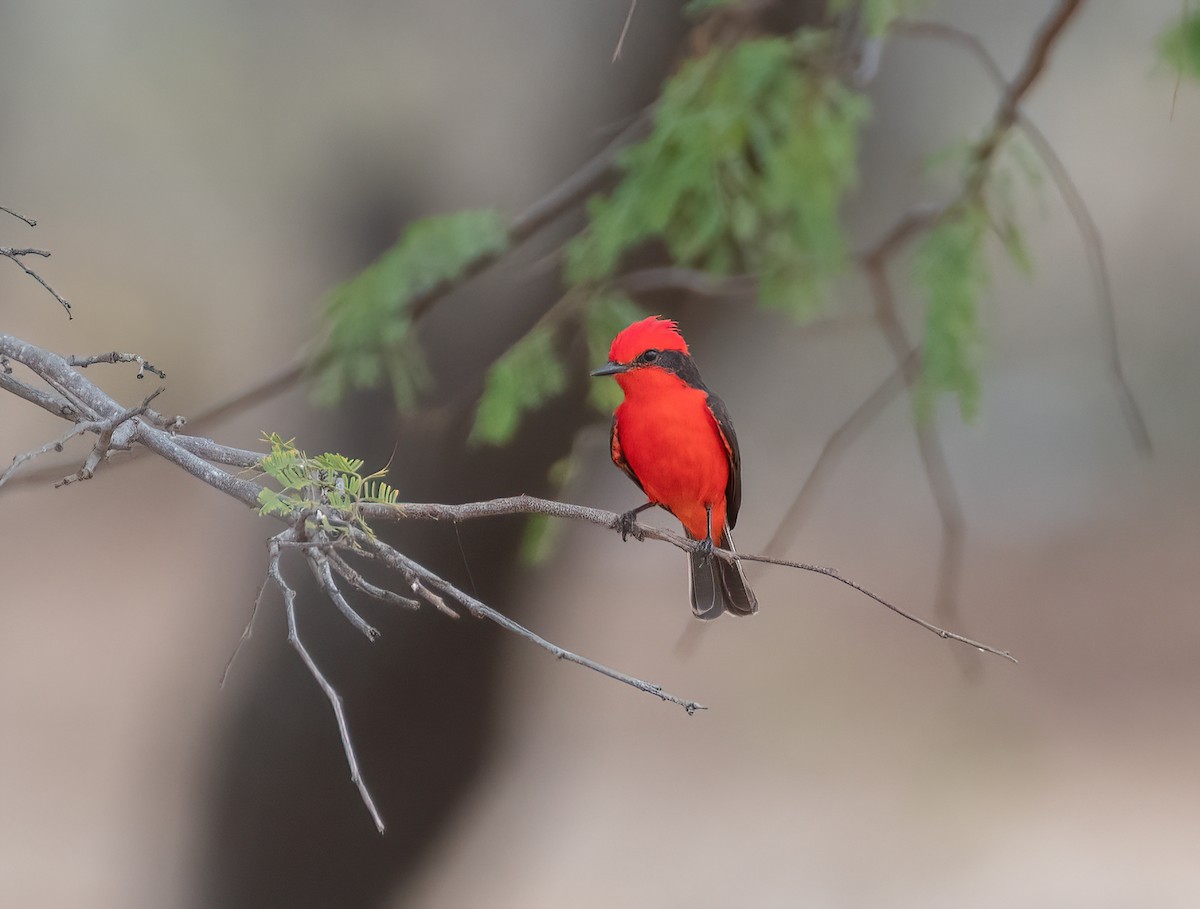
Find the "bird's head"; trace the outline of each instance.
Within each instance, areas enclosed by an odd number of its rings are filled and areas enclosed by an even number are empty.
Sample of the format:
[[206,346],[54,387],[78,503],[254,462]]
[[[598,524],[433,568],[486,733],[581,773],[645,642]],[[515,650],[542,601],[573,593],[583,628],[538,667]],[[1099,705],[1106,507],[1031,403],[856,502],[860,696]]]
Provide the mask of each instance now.
[[684,360],[690,361],[688,346],[680,333],[676,322],[655,315],[627,326],[615,337],[610,348],[608,362],[592,372],[592,376],[616,376],[621,385],[627,388],[627,377],[629,373],[644,369],[665,369],[674,373]]

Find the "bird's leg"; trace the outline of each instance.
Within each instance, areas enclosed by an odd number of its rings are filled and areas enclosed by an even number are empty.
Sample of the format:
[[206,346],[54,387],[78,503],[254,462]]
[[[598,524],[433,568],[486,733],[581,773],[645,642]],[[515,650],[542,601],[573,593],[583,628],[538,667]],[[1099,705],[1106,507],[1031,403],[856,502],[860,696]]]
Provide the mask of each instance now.
[[707,522],[707,534],[705,539],[698,542],[697,550],[700,554],[702,558],[702,562],[707,563],[707,561],[712,555],[714,547],[712,533],[712,504],[706,504]]
[[650,508],[654,507],[655,503],[649,501],[636,508],[622,514],[618,519],[617,528],[621,533],[622,541],[626,541],[628,535],[633,534],[639,541],[643,540],[643,534],[639,531],[635,530],[634,526],[637,515]]

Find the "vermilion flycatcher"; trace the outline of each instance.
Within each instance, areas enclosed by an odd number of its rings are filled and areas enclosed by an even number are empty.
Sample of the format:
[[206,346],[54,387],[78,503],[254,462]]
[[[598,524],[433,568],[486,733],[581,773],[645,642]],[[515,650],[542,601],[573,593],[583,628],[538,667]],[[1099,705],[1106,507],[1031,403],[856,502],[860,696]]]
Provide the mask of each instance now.
[[737,615],[750,615],[759,608],[739,563],[726,562],[711,555],[713,546],[733,550],[730,529],[736,524],[741,498],[741,465],[737,439],[724,402],[706,388],[675,321],[651,317],[628,326],[615,337],[609,352],[609,362],[592,372],[593,376],[614,376],[626,397],[613,416],[610,440],[612,460],[647,494],[648,502],[622,515],[623,538],[639,512],[654,506],[663,507],[680,520],[689,538],[702,542],[698,550],[689,553],[691,608],[703,620],[718,618],[724,610]]

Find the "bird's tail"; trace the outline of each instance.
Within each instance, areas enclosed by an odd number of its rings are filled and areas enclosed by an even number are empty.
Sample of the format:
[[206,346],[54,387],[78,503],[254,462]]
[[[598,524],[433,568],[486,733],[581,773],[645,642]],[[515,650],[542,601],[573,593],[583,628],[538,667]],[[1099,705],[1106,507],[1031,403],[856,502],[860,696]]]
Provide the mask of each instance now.
[[[750,615],[758,611],[757,600],[747,581],[740,562],[728,562],[715,556],[689,551],[690,584],[689,591],[693,612],[699,618],[705,620],[715,619],[726,611],[736,615]],[[728,526],[725,526],[718,547],[733,550],[733,544]]]

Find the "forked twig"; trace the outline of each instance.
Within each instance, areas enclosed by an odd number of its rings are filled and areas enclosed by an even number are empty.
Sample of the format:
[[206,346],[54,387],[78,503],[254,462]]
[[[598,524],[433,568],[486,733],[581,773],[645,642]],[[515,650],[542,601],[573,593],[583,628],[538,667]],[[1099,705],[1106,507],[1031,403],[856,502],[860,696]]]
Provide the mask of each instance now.
[[[328,699],[334,712],[339,734],[351,777],[380,834],[385,831],[385,824],[363,778],[351,738],[342,698],[325,677],[304,645],[299,635],[295,607],[296,591],[285,582],[280,566],[282,548],[277,537],[270,542],[268,574],[283,594],[288,628],[288,641],[297,651],[305,665]],[[289,529],[279,536],[286,537],[293,532]]]

